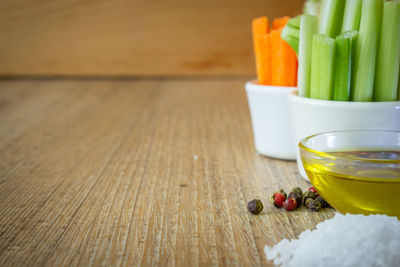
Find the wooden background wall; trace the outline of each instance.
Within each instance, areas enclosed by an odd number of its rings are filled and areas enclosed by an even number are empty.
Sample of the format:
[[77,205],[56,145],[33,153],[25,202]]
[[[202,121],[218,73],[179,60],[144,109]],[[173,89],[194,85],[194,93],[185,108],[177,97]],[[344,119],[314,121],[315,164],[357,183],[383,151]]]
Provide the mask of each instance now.
[[301,13],[303,0],[55,0],[3,0],[0,4],[0,76],[31,75],[133,75],[137,76],[190,75],[255,75],[251,38],[251,19],[258,16],[266,15],[273,18],[285,15],[293,16]]

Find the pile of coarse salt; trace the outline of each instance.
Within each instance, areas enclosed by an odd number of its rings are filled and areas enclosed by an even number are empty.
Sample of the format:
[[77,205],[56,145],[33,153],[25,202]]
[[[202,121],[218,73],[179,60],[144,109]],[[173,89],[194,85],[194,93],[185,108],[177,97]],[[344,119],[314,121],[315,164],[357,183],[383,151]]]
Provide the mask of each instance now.
[[370,266],[400,266],[400,221],[395,217],[391,217],[384,215],[364,215],[336,214],[334,218],[330,219],[318,224],[315,230],[307,230],[300,234],[298,239],[289,240],[285,239],[280,242],[273,247],[265,246],[265,251],[268,260],[274,260],[274,264],[285,266],[294,266],[298,267],[303,266],[322,266],[326,267],[335,266],[361,266],[365,267]]

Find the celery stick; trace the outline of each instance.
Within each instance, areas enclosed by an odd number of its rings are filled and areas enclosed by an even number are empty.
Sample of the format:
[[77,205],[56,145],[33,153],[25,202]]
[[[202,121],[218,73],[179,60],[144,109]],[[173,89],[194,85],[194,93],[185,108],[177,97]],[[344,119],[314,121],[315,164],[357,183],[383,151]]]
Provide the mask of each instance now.
[[382,13],[383,4],[383,0],[362,0],[362,10],[361,15],[359,35],[357,39],[354,70],[352,80],[352,101],[372,101],[374,82],[376,57]]
[[322,0],[320,12],[318,19],[318,33],[327,35],[334,38],[340,33],[342,23],[344,7],[345,5],[345,0]]
[[316,17],[314,16],[306,14],[302,16],[300,26],[300,37],[299,48],[298,65],[299,63],[298,72],[298,87],[299,95],[305,97],[310,97],[310,82],[311,60],[311,52],[313,36],[316,31]]
[[305,14],[312,15],[317,17],[319,13],[321,2],[320,0],[309,0],[305,2],[303,12]]
[[358,31],[348,31],[350,32],[345,32],[340,35],[336,37],[335,59],[334,76],[334,87],[333,100],[342,101],[350,101],[351,83],[352,65],[354,58],[354,54],[356,39],[358,35]]
[[297,55],[298,53],[299,46],[300,26],[300,22],[301,16],[297,16],[289,20],[288,22],[282,31],[281,36],[295,51]]
[[342,30],[342,32],[356,30],[358,31],[360,22],[361,14],[362,0],[347,0],[345,5],[343,21]]
[[289,25],[295,28],[299,29],[300,27],[301,15],[294,17],[290,19],[287,23],[287,25]]
[[377,58],[375,77],[374,97],[374,101],[396,101],[397,99],[400,59],[400,1],[394,1],[390,2],[384,2],[383,13]]
[[399,75],[398,82],[399,80],[398,85],[398,99],[396,99],[400,101],[400,72],[399,70]]
[[313,98],[326,100],[330,100],[332,98],[333,84],[334,64],[335,58],[335,39],[328,37],[330,36],[319,34],[315,34],[313,37],[311,59],[311,74],[310,97]]

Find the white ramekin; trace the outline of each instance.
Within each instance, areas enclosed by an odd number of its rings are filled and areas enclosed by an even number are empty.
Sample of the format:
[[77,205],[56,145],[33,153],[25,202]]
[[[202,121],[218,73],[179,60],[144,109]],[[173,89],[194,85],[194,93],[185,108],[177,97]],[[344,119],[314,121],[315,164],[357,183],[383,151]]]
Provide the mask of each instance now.
[[297,163],[300,174],[308,180],[301,162],[297,145],[300,140],[314,134],[332,131],[351,130],[360,130],[367,129],[400,131],[400,101],[394,102],[354,102],[334,101],[320,100],[302,97],[298,96],[296,91],[290,93],[289,98],[290,113],[293,143],[296,144]]
[[295,160],[296,158],[295,147],[292,141],[290,120],[289,117],[288,96],[292,91],[296,90],[296,87],[285,87],[260,85],[255,82],[257,81],[250,81],[246,83],[246,89],[250,111],[256,151],[263,155],[275,158],[289,160]]

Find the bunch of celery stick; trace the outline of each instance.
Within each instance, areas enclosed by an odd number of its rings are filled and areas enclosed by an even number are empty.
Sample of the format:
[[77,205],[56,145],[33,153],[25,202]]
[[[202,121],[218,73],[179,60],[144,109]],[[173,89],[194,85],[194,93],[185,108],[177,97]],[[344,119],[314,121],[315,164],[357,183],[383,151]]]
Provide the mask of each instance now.
[[282,32],[282,36],[294,49],[298,55],[298,88],[300,96],[326,100],[351,101],[395,101],[400,100],[400,84],[399,80],[400,56],[400,0],[387,1],[381,0],[310,0],[305,5],[304,14],[290,20]]

